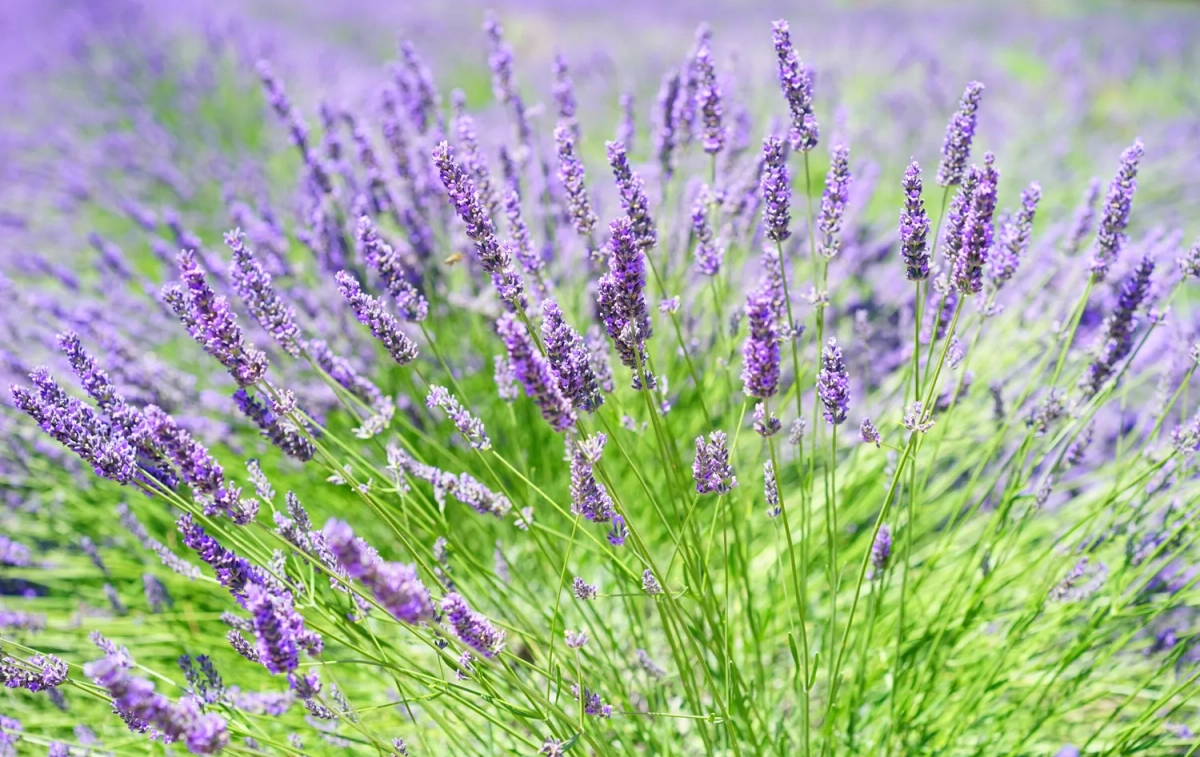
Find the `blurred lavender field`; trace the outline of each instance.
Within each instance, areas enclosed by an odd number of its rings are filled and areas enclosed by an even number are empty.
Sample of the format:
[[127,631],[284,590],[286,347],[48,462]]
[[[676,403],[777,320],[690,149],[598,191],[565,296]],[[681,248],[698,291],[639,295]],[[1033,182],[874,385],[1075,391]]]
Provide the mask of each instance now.
[[575,755],[1195,755],[1200,749],[1200,396],[1189,386],[1200,356],[1196,282],[1200,271],[1200,4],[1162,2],[858,2],[563,0],[361,0],[4,0],[0,9],[0,375],[10,387],[0,417],[0,754]]

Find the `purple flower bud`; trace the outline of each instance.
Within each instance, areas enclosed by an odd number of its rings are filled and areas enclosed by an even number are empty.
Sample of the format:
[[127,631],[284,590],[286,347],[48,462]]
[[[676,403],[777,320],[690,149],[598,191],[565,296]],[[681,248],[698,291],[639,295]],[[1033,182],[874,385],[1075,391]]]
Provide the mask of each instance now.
[[681,79],[678,71],[670,71],[664,75],[657,102],[658,122],[654,135],[657,158],[665,181],[673,175],[674,165],[673,156],[678,137],[677,133],[676,104],[680,97]]
[[327,522],[323,532],[325,541],[340,567],[351,577],[361,582],[390,614],[405,623],[414,624],[431,619],[434,614],[428,590],[419,579],[415,566],[383,561],[375,550],[364,541],[356,537],[349,525],[342,521],[332,519]]
[[821,368],[818,378],[817,392],[825,408],[824,414],[828,423],[836,426],[846,422],[850,396],[848,375],[841,351],[835,339],[831,337],[822,352],[821,361]]
[[930,259],[927,240],[930,228],[929,218],[926,212],[922,195],[921,171],[917,162],[913,160],[906,170],[902,186],[905,193],[905,205],[900,217],[901,254],[907,269],[907,278],[911,281],[921,281],[928,278]]
[[638,243],[634,225],[626,216],[612,222],[609,259],[609,272],[602,276],[598,285],[600,308],[608,334],[615,344],[622,363],[634,371],[636,384],[639,364],[644,363],[645,341],[652,333],[644,294],[645,284],[645,259],[643,249]]
[[601,432],[594,437],[570,444],[571,458],[570,470],[571,474],[570,489],[572,500],[572,513],[583,517],[590,521],[604,523],[609,522],[616,513],[610,496],[604,485],[596,480],[593,467],[599,459],[607,439]]
[[635,116],[635,100],[633,92],[625,92],[620,95],[619,102],[622,115],[616,129],[615,140],[625,145],[628,151],[633,151],[637,130]]
[[418,276],[392,246],[383,241],[369,217],[364,215],[358,220],[357,237],[367,264],[379,273],[385,287],[394,300],[402,318],[410,322],[419,322],[425,320],[428,314],[428,303],[414,284],[419,280]]
[[1105,320],[1103,332],[1096,355],[1078,384],[1087,397],[1094,396],[1114,373],[1118,364],[1128,356],[1133,346],[1133,333],[1138,325],[1136,314],[1149,295],[1150,281],[1155,265],[1151,257],[1147,254],[1132,273],[1122,282],[1116,308]]
[[559,119],[568,124],[574,136],[578,136],[578,124],[576,120],[577,103],[574,83],[570,75],[569,68],[565,56],[560,52],[555,52],[552,67],[555,80],[553,93],[558,110]]
[[505,314],[497,321],[496,328],[505,344],[514,374],[525,390],[527,396],[532,397],[541,411],[544,419],[558,432],[564,431],[574,423],[576,418],[570,402],[564,394],[547,361],[536,349],[525,326],[511,314]]
[[291,420],[279,417],[272,408],[247,392],[245,388],[239,388],[234,395],[234,400],[240,411],[259,427],[261,435],[289,456],[303,462],[311,459],[315,453],[315,449],[308,435],[295,426]]
[[[642,583],[644,592],[652,597],[663,593],[663,589],[654,575],[651,569],[647,568],[643,574]],[[589,710],[589,714],[596,714],[591,712]]]
[[1000,232],[997,245],[989,262],[991,277],[998,287],[1012,278],[1029,246],[1036,209],[1041,197],[1041,186],[1036,182],[1032,182],[1029,187],[1021,193],[1021,207],[1016,216],[1005,223]]
[[870,557],[872,572],[871,579],[881,575],[887,567],[892,549],[892,537],[890,528],[886,523],[881,525],[871,546]]
[[629,534],[623,516],[618,514],[612,517],[612,525],[606,536],[610,544],[615,547],[623,546]]
[[513,59],[512,50],[504,39],[502,26],[497,18],[490,13],[485,20],[484,29],[491,44],[492,50],[489,56],[489,65],[492,72],[493,92],[497,100],[502,103],[509,103],[515,97],[515,89],[513,81]]
[[721,93],[714,70],[711,50],[706,39],[692,60],[696,70],[697,82],[695,107],[701,114],[704,125],[703,149],[708,154],[715,155],[724,148],[726,135],[722,122],[723,111]]
[[1085,192],[1082,203],[1076,210],[1070,229],[1064,238],[1063,247],[1063,254],[1067,257],[1073,257],[1079,250],[1084,238],[1090,233],[1100,192],[1100,180],[1092,177]]
[[62,660],[52,655],[34,654],[25,662],[9,657],[0,658],[0,682],[10,689],[23,689],[34,692],[52,689],[67,681],[68,665]]
[[1117,173],[1110,184],[1094,245],[1091,266],[1092,275],[1099,281],[1105,278],[1111,265],[1115,261],[1126,241],[1125,229],[1128,223],[1133,197],[1137,187],[1136,177],[1140,161],[1144,153],[1144,146],[1140,140],[1136,140],[1122,152]]
[[696,270],[701,274],[707,276],[716,276],[720,272],[725,252],[724,248],[715,241],[712,226],[709,220],[710,209],[714,202],[711,188],[707,185],[703,185],[697,194],[692,207],[692,232],[695,242],[694,258]]
[[596,586],[588,584],[580,577],[575,577],[573,583],[573,592],[576,599],[585,600],[594,600],[597,596],[597,590]]
[[233,255],[229,276],[233,286],[251,314],[258,322],[277,342],[285,352],[293,357],[299,357],[298,330],[294,322],[294,313],[291,307],[281,300],[275,290],[272,279],[245,244],[245,236],[239,229],[225,234],[225,241],[232,251]]
[[753,428],[759,435],[765,438],[772,436],[780,431],[782,427],[781,422],[774,413],[766,413],[765,403],[760,402],[756,404],[753,415]]
[[942,149],[942,158],[938,168],[937,183],[945,187],[956,185],[963,181],[977,122],[977,113],[984,86],[981,82],[973,81],[967,84],[957,110],[948,123]]
[[448,415],[459,431],[465,437],[472,448],[482,450],[490,449],[491,445],[482,421],[471,414],[446,388],[431,384],[426,400],[426,404],[429,409],[440,408]]
[[869,418],[864,418],[860,425],[860,437],[864,443],[873,444],[877,447],[881,447],[881,435],[873,423]]

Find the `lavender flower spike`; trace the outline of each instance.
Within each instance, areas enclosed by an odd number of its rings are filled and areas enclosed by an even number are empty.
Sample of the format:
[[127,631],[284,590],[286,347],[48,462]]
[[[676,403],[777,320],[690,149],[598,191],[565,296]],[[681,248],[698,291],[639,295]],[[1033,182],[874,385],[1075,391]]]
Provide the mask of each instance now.
[[1106,276],[1110,267],[1119,254],[1126,240],[1125,229],[1128,223],[1133,197],[1137,187],[1136,177],[1140,161],[1144,153],[1143,143],[1138,139],[1122,153],[1117,173],[1110,184],[1093,248],[1091,271],[1097,281],[1102,281]]
[[472,610],[464,598],[456,593],[448,593],[441,602],[441,611],[455,631],[459,639],[487,658],[493,658],[501,651],[504,645],[505,632],[495,629],[483,615]]
[[639,246],[646,250],[657,245],[657,234],[654,221],[649,214],[649,203],[642,178],[632,170],[629,164],[625,145],[619,142],[608,142],[606,146],[608,161],[613,171],[624,211],[632,226]]
[[592,364],[591,356],[582,336],[567,323],[559,306],[554,300],[547,299],[543,304],[542,311],[543,315],[542,336],[551,370],[558,379],[559,388],[575,408],[592,412],[605,402]]
[[570,403],[563,393],[546,360],[535,348],[526,327],[511,314],[505,313],[497,323],[497,330],[505,344],[515,376],[524,388],[527,395],[534,399],[546,421],[558,432],[566,431],[575,421],[576,417]]
[[789,210],[791,190],[783,142],[779,137],[769,136],[763,140],[763,163],[760,181],[762,199],[764,203],[764,223],[767,237],[778,243],[785,241],[790,235],[790,214]]
[[1036,209],[1041,197],[1041,187],[1037,182],[1033,182],[1021,194],[1021,207],[1016,216],[1005,223],[1000,232],[997,248],[989,261],[990,275],[998,288],[1013,277],[1029,246]]
[[694,253],[696,271],[705,276],[716,276],[720,271],[724,258],[725,250],[714,238],[712,226],[709,220],[709,208],[714,202],[712,190],[708,185],[703,185],[698,192],[692,206],[692,233],[696,241]]
[[830,338],[822,353],[821,364],[817,388],[819,397],[825,408],[824,414],[827,421],[834,426],[844,423],[847,417],[850,396],[848,375],[841,351],[834,338]]
[[937,184],[947,187],[959,184],[963,180],[977,123],[977,113],[984,86],[981,82],[973,81],[967,84],[957,110],[948,123],[942,149],[942,156],[937,175]]
[[801,152],[809,152],[817,146],[818,140],[817,126],[813,113],[813,72],[803,64],[796,54],[790,36],[789,24],[781,19],[773,23],[773,33],[774,45],[778,60],[778,75],[782,91],[791,115],[791,127],[789,131],[789,139],[792,149]]
[[428,315],[428,303],[413,282],[419,280],[398,252],[381,238],[376,228],[368,216],[364,215],[358,220],[357,237],[364,257],[368,264],[378,272],[385,287],[394,300],[403,319],[410,322],[424,321]]
[[433,159],[449,198],[459,216],[466,223],[468,237],[472,239],[482,267],[491,275],[501,298],[512,307],[523,303],[523,283],[519,275],[512,266],[513,244],[499,244],[492,220],[482,204],[474,184],[468,174],[454,159],[453,152],[444,140],[434,148]]
[[616,345],[621,361],[634,371],[636,385],[639,365],[643,360],[645,340],[651,336],[651,328],[644,294],[645,284],[645,261],[643,249],[638,243],[634,225],[627,216],[612,221],[608,272],[602,276],[598,284],[598,300],[606,329]]
[[892,552],[892,536],[890,527],[886,524],[882,524],[879,529],[872,545],[870,553],[871,573],[870,578],[874,578],[883,572],[887,566]]
[[733,473],[726,444],[726,435],[720,431],[710,432],[707,442],[703,436],[696,438],[696,455],[693,468],[694,479],[698,493],[727,493],[737,486],[737,480]]
[[693,60],[697,75],[696,108],[700,111],[704,124],[703,150],[712,156],[720,152],[725,144],[726,134],[722,121],[723,111],[720,91],[713,65],[712,54],[706,37]]
[[848,162],[849,151],[846,146],[839,144],[831,149],[831,164],[827,174],[817,226],[821,234],[819,252],[828,259],[835,257],[840,251],[841,247],[840,233],[849,191],[851,179]]
[[576,152],[576,138],[571,128],[565,123],[560,123],[555,130],[555,140],[559,164],[558,177],[566,193],[568,207],[574,229],[582,237],[587,238],[593,233],[598,219],[591,207],[585,183],[584,167]]
[[415,624],[431,619],[434,614],[428,590],[419,579],[414,566],[392,562],[386,562],[365,541],[356,537],[349,524],[332,518],[321,532],[330,551],[346,574],[362,583],[388,612],[405,623]]
[[745,311],[749,326],[749,334],[743,348],[743,364],[742,378],[746,395],[766,400],[777,392],[780,378],[780,354],[779,337],[772,288],[765,284],[759,286],[748,298]]
[[68,666],[63,660],[52,655],[35,654],[26,661],[19,661],[10,657],[0,658],[0,682],[10,689],[23,689],[33,692],[53,689],[66,681],[68,674]]
[[381,342],[398,365],[410,364],[417,356],[417,346],[401,330],[398,322],[395,317],[385,311],[383,304],[377,299],[365,293],[353,275],[345,271],[339,271],[335,276],[340,293],[350,306],[359,322],[368,326],[373,336]]
[[276,341],[287,354],[293,357],[300,357],[299,335],[293,309],[280,298],[275,290],[272,278],[246,246],[245,236],[239,228],[225,234],[225,242],[232,252],[229,278],[242,301],[255,319]]
[[258,382],[265,374],[268,366],[267,355],[247,344],[225,297],[216,295],[206,281],[204,270],[197,265],[193,251],[182,251],[178,257],[183,286],[173,284],[164,287],[162,294],[164,300],[184,325],[195,341],[226,367],[240,386],[248,386]]
[[907,277],[911,281],[921,281],[928,278],[930,258],[927,240],[930,228],[929,218],[925,209],[922,193],[921,171],[917,162],[913,160],[906,170],[902,185],[905,195],[905,204],[900,219],[901,254],[905,264]]
[[657,156],[664,180],[669,180],[673,174],[674,168],[673,154],[678,140],[678,126],[676,110],[676,104],[681,95],[681,78],[678,71],[671,71],[664,75],[657,102],[659,116],[654,135]]
[[446,388],[436,385],[431,385],[426,400],[426,405],[431,409],[436,407],[441,409],[447,413],[459,431],[465,437],[472,448],[482,450],[491,449],[491,444],[481,420],[472,415]]
[[570,471],[571,475],[570,488],[572,500],[572,512],[594,522],[605,523],[611,521],[616,514],[612,500],[605,486],[596,480],[594,473],[594,466],[599,460],[607,439],[606,435],[601,434],[581,440],[570,445],[571,457]]
[[1096,394],[1107,379],[1111,377],[1119,362],[1129,355],[1132,349],[1132,335],[1137,326],[1136,313],[1149,294],[1151,276],[1155,266],[1153,259],[1146,254],[1136,268],[1122,284],[1116,308],[1104,323],[1104,334],[1097,354],[1086,370],[1079,384],[1085,395],[1090,397]]
[[953,276],[957,291],[964,295],[976,294],[982,290],[982,272],[992,245],[994,230],[993,216],[995,211],[998,174],[994,167],[994,155],[986,153],[984,166],[979,172],[979,180],[971,196],[968,209],[963,221],[961,249],[953,263]]

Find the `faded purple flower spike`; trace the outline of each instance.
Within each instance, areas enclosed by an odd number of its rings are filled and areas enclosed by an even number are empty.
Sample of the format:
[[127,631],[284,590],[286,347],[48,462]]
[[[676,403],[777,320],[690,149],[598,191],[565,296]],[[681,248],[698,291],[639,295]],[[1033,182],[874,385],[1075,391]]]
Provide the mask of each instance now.
[[642,584],[645,593],[652,596],[660,595],[663,591],[661,586],[656,578],[651,569],[647,568],[643,573]]
[[790,237],[790,205],[791,189],[783,143],[778,137],[770,136],[763,140],[763,162],[760,181],[762,198],[764,205],[764,221],[767,236],[778,244]]
[[724,247],[716,242],[709,218],[710,209],[715,203],[711,188],[706,184],[700,188],[693,203],[691,220],[692,224],[692,233],[695,239],[694,259],[697,272],[706,276],[715,276],[720,272],[725,252]]
[[1101,184],[1099,178],[1092,178],[1084,194],[1083,200],[1076,210],[1069,232],[1065,236],[1063,244],[1063,252],[1065,256],[1072,257],[1078,252],[1085,237],[1090,233],[1095,214],[1096,206],[1099,197]]
[[543,304],[542,338],[551,370],[558,379],[559,388],[575,408],[592,412],[605,402],[590,360],[591,356],[582,336],[567,323],[560,308],[554,300],[547,299]]
[[332,519],[327,522],[322,534],[330,551],[346,574],[362,583],[391,615],[407,624],[415,624],[431,619],[434,614],[428,590],[419,579],[415,566],[385,561],[365,541],[356,537],[350,526],[343,521]]
[[515,96],[515,89],[513,81],[513,54],[503,35],[503,28],[496,16],[489,13],[484,23],[484,29],[490,41],[492,50],[489,56],[489,65],[492,72],[493,92],[497,100],[502,103],[509,103]]
[[649,214],[649,205],[642,178],[630,168],[625,146],[618,142],[607,142],[606,146],[608,161],[613,171],[623,208],[635,235],[638,245],[644,249],[652,248],[657,242],[657,234],[654,221]]
[[930,224],[922,196],[921,169],[914,159],[906,170],[902,185],[905,195],[905,205],[900,217],[899,229],[901,242],[901,254],[905,264],[907,277],[911,281],[920,281],[928,279],[930,257],[928,249],[928,238]]
[[612,221],[609,260],[609,271],[601,277],[598,286],[598,300],[608,334],[615,344],[622,363],[634,371],[635,387],[640,387],[638,380],[639,365],[644,361],[645,340],[652,334],[644,293],[645,283],[645,259],[643,249],[638,243],[634,225],[627,216]]
[[791,127],[789,131],[789,139],[792,149],[801,152],[808,152],[815,148],[818,142],[818,132],[813,110],[813,73],[799,59],[792,44],[788,22],[781,20],[773,23],[773,38],[778,61],[778,74],[782,91],[788,105],[791,116]]
[[570,402],[564,395],[548,363],[536,349],[524,324],[511,314],[506,313],[497,321],[496,328],[505,344],[514,374],[525,390],[526,395],[534,399],[546,421],[558,432],[564,431],[574,423],[576,418]]
[[881,447],[881,436],[878,430],[869,418],[864,418],[860,425],[860,437],[864,443],[873,444],[877,447]]
[[622,116],[618,124],[615,136],[616,141],[623,143],[629,151],[633,151],[637,130],[635,116],[636,112],[634,94],[630,92],[625,92],[620,96],[619,101]]
[[989,262],[991,277],[998,287],[1012,278],[1016,271],[1029,246],[1036,209],[1041,197],[1041,187],[1036,181],[1021,193],[1021,207],[1016,216],[1008,220],[1001,229],[997,245]]
[[765,438],[772,436],[779,432],[782,427],[781,422],[774,413],[767,413],[765,403],[761,402],[756,404],[753,416],[753,428],[759,435]]
[[487,211],[489,217],[495,220],[499,207],[499,201],[487,162],[481,154],[474,119],[464,112],[465,102],[463,93],[456,89],[451,95],[458,112],[453,122],[462,164],[467,174],[472,177],[478,197]]
[[578,123],[576,118],[577,102],[575,91],[575,86],[570,74],[566,58],[561,51],[555,53],[552,65],[555,81],[553,93],[558,110],[559,119],[568,124],[573,136],[578,136]]
[[826,177],[821,206],[816,224],[820,234],[819,252],[828,259],[835,257],[840,251],[841,245],[840,233],[851,182],[850,170],[848,162],[849,150],[845,145],[839,144],[831,149],[831,164]]
[[378,272],[388,293],[392,296],[403,319],[410,322],[419,322],[425,320],[428,314],[428,303],[414,285],[416,275],[392,246],[383,241],[374,225],[368,216],[364,215],[358,221],[357,236],[363,255],[369,266]]
[[258,322],[276,341],[287,354],[293,357],[300,357],[300,350],[298,339],[299,332],[294,321],[294,310],[281,300],[274,288],[273,280],[254,255],[245,245],[245,236],[239,228],[225,234],[225,242],[233,254],[229,275],[233,286],[251,314]]
[[881,525],[872,544],[870,553],[871,573],[870,578],[875,578],[886,570],[892,552],[892,536],[890,527],[886,523]]
[[665,180],[669,180],[674,170],[674,150],[678,141],[676,113],[676,104],[681,92],[681,78],[679,72],[673,70],[664,75],[657,102],[658,122],[654,133],[657,158]]
[[501,299],[513,307],[523,303],[523,284],[520,277],[512,267],[513,247],[509,242],[502,246],[497,239],[494,224],[482,205],[474,184],[462,167],[455,162],[453,152],[448,144],[442,141],[433,150],[433,158],[449,198],[459,216],[467,226],[467,233],[473,242],[482,267],[491,274]]
[[247,585],[245,609],[251,614],[253,629],[257,638],[256,651],[260,661],[272,674],[286,674],[295,669],[299,663],[298,650],[294,629],[294,610],[290,593],[286,592],[276,593],[259,584]]
[[725,145],[726,133],[722,122],[723,110],[721,93],[713,65],[711,49],[706,38],[692,61],[697,74],[696,109],[700,112],[704,125],[703,148],[706,153],[714,155],[720,152]]
[[555,139],[559,164],[558,177],[567,195],[567,202],[573,226],[576,232],[586,239],[593,233],[598,219],[591,207],[585,183],[584,167],[576,152],[575,135],[567,124],[560,123],[555,130]]
[[779,488],[773,462],[770,460],[766,460],[763,468],[764,476],[764,496],[768,506],[767,511],[768,516],[774,518],[779,516],[782,511]]
[[197,265],[193,251],[183,251],[177,256],[184,286],[171,284],[163,288],[162,295],[164,300],[184,325],[195,341],[227,368],[240,386],[248,386],[258,382],[265,374],[268,366],[267,355],[247,344],[225,297],[216,295],[206,281],[204,270]]
[[373,336],[380,341],[393,359],[400,365],[406,365],[414,360],[418,353],[417,346],[401,330],[397,319],[386,311],[379,300],[365,293],[353,275],[345,271],[340,271],[335,275],[339,291],[350,306],[359,322],[369,327]]
[[771,398],[777,391],[780,378],[780,351],[776,309],[774,305],[772,288],[761,284],[748,298],[745,311],[749,327],[749,334],[743,348],[743,366],[742,377],[745,395],[762,399]]
[[456,593],[449,593],[441,601],[441,611],[454,630],[459,639],[488,659],[494,657],[503,649],[505,633],[494,628],[490,622],[481,614],[472,610],[464,598]]
[[977,113],[984,86],[981,82],[973,81],[968,83],[961,98],[958,109],[951,118],[947,126],[942,149],[942,156],[937,175],[937,183],[944,187],[956,185],[963,181],[977,122]]
[[982,273],[992,245],[994,229],[993,219],[995,210],[998,175],[994,167],[994,155],[986,153],[984,166],[979,172],[979,180],[972,193],[963,222],[961,247],[954,261],[953,276],[956,289],[962,295],[978,294],[983,288]]
[[824,414],[827,422],[835,426],[846,422],[850,396],[848,375],[841,351],[835,339],[831,337],[822,352],[821,363],[821,370],[818,377],[817,389],[819,397],[825,408]]
[[1185,278],[1200,278],[1200,240],[1197,240],[1178,260],[1178,266],[1181,273]]
[[431,385],[426,400],[426,405],[431,409],[440,408],[448,415],[459,431],[465,437],[472,448],[482,450],[491,449],[491,444],[481,420],[471,414],[446,388],[436,385]]
[[710,432],[707,442],[702,435],[696,438],[696,454],[693,471],[697,492],[702,494],[707,493],[725,494],[737,486],[737,480],[730,465],[725,433],[721,431]]
[[611,521],[616,513],[610,496],[605,486],[596,480],[593,466],[598,462],[607,439],[606,435],[600,434],[571,444],[570,489],[572,500],[572,513],[583,517],[590,521],[604,523]]
[[315,453],[315,449],[309,437],[301,431],[288,419],[279,417],[271,406],[255,397],[250,396],[245,388],[239,388],[234,395],[234,399],[240,411],[259,426],[262,436],[280,449],[286,454],[300,461],[310,460]]
[[1127,357],[1132,349],[1132,337],[1137,325],[1136,313],[1148,296],[1150,288],[1150,279],[1155,266],[1153,259],[1147,254],[1132,273],[1122,283],[1116,309],[1106,318],[1098,352],[1079,382],[1080,387],[1088,397],[1095,395],[1115,370],[1118,363]]
[[1139,139],[1122,152],[1117,173],[1110,184],[1093,248],[1091,271],[1097,281],[1103,281],[1126,241],[1125,229],[1128,223],[1133,197],[1137,187],[1136,177],[1140,161],[1144,153],[1144,146]]

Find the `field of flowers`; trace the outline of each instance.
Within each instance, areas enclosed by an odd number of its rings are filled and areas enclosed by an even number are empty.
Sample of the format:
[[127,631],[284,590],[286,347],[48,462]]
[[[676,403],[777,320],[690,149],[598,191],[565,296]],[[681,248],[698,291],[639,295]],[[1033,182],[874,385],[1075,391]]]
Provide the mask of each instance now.
[[787,3],[782,0],[421,2],[10,0],[0,10],[0,425],[0,755],[719,755],[723,757],[1195,755],[1200,752],[1200,400],[1190,383],[1200,361],[1200,6],[1168,3]]

